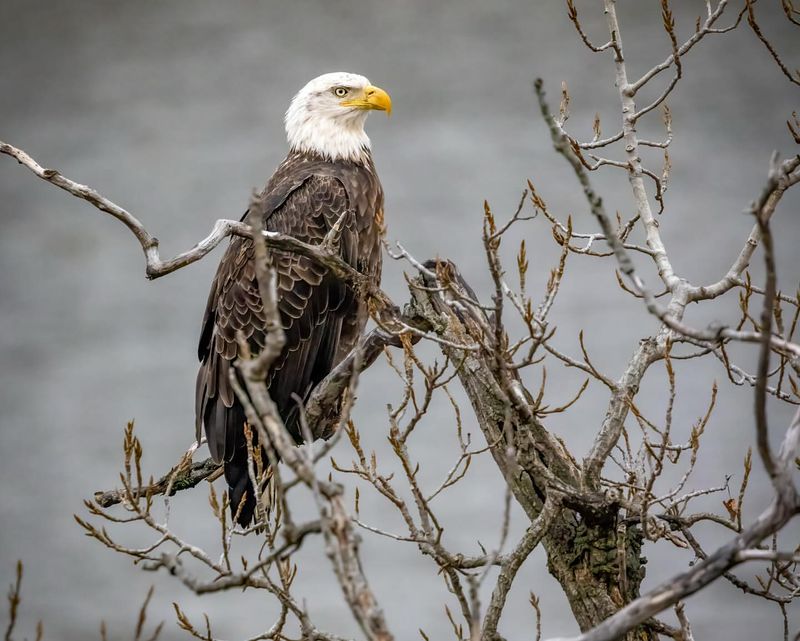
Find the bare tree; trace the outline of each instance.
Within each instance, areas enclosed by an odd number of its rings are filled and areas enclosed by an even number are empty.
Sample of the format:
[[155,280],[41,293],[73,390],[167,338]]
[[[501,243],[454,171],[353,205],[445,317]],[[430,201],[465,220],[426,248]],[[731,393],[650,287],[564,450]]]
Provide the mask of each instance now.
[[[784,638],[790,635],[787,609],[800,592],[800,546],[780,533],[800,509],[794,477],[800,443],[800,409],[787,427],[768,424],[769,403],[800,405],[800,345],[794,338],[800,316],[800,293],[790,296],[778,290],[772,221],[785,192],[800,182],[800,156],[770,159],[763,185],[747,208],[755,224],[726,273],[713,283],[691,283],[679,273],[662,238],[661,227],[669,224],[667,195],[673,127],[667,99],[680,86],[686,55],[703,41],[748,26],[777,66],[766,70],[800,85],[800,72],[790,70],[759,24],[754,0],[732,9],[728,0],[708,1],[689,38],[681,40],[668,0],[661,0],[666,58],[637,79],[630,78],[615,0],[603,0],[608,33],[598,45],[583,27],[573,0],[565,6],[580,39],[590,50],[609,59],[618,92],[619,131],[604,137],[597,117],[592,140],[580,141],[567,130],[571,97],[564,83],[557,115],[552,112],[539,79],[534,92],[557,154],[570,164],[596,226],[583,231],[551,208],[531,181],[512,216],[502,221],[486,202],[482,241],[493,290],[480,297],[449,260],[419,261],[399,243],[386,249],[391,257],[409,266],[409,299],[401,311],[382,290],[368,289],[376,326],[316,389],[300,415],[306,444],[296,448],[269,397],[263,378],[278,347],[245,358],[239,367],[244,386],[231,379],[247,412],[249,435],[273,444],[283,463],[262,460],[263,450],[251,447],[250,472],[254,487],[265,487],[255,527],[237,531],[228,518],[228,498],[211,484],[221,471],[210,459],[194,462],[197,442],[158,480],[143,473],[143,448],[130,423],[125,432],[122,484],[85,502],[90,516],[75,518],[91,537],[150,571],[165,570],[196,594],[246,588],[264,591],[280,605],[280,615],[254,639],[342,639],[317,627],[294,588],[295,554],[303,546],[322,545],[351,614],[367,640],[394,639],[358,552],[362,536],[386,537],[399,545],[413,545],[437,567],[447,593],[445,611],[457,639],[496,641],[506,601],[520,567],[538,545],[546,551],[549,571],[561,585],[582,633],[574,640],[693,638],[682,600],[716,581],[727,580],[747,595],[774,602],[784,621]],[[676,363],[714,358],[730,381],[754,397],[753,435],[757,454],[775,493],[754,520],[746,522],[742,512],[753,462],[750,449],[744,453],[740,484],[731,495],[728,483],[693,491],[689,484],[716,400],[717,384],[709,385],[707,410],[687,432],[672,423],[676,402]],[[595,367],[581,334],[574,356],[555,346],[551,314],[571,259],[589,259],[616,270],[618,285],[660,321],[656,333],[641,331],[623,371],[611,376]],[[156,278],[197,261],[229,235],[251,236],[256,245],[261,293],[277,339],[281,332],[267,253],[273,248],[300,253],[320,262],[342,279],[363,283],[363,277],[336,257],[336,229],[318,247],[223,219],[197,246],[169,260],[161,260],[157,241],[134,216],[100,194],[42,166],[21,150],[2,142],[0,149],[42,178],[119,219],[135,235],[145,253],[147,278]],[[451,548],[445,541],[435,502],[456,484],[469,483],[468,468],[478,456],[490,456],[505,479],[506,492],[498,545],[473,556]],[[401,382],[401,395],[388,401],[388,437],[402,475],[394,475],[362,445],[359,428],[350,417],[360,374],[383,354]],[[423,483],[411,445],[433,402],[440,397],[451,403],[457,450],[433,487]],[[209,553],[174,533],[169,526],[169,497],[207,481],[211,512],[220,525],[220,549]],[[567,413],[590,384],[607,389],[607,405],[597,409],[595,441],[581,460],[548,428],[549,416]],[[545,223],[561,251],[544,291],[536,297],[526,286],[530,266],[522,230]],[[642,592],[646,550],[658,544],[690,550],[691,565]],[[624,171],[630,186],[630,217],[609,214],[592,184],[593,171]],[[685,320],[686,306],[738,294],[740,315],[723,324],[700,328]],[[571,399],[554,403],[546,386],[546,363],[582,372],[586,379]],[[360,492],[375,490],[399,516],[403,531],[382,529],[360,512]],[[648,416],[635,399],[645,376],[663,379],[666,408],[663,417]],[[195,639],[216,639],[211,621],[193,621],[175,604],[178,625]],[[729,533],[728,542],[711,550],[694,527],[704,522]],[[640,138],[639,121],[660,114],[665,133],[661,141]],[[263,544],[257,557],[236,559],[237,536],[261,537]],[[317,512],[311,520],[295,519],[294,496],[302,491],[312,496]],[[117,532],[141,524],[149,535],[139,548],[125,545]],[[528,526],[519,541],[509,541],[513,504],[522,508]],[[757,368],[751,372],[733,361],[738,343],[757,351]],[[765,275],[763,285],[754,283],[747,269],[760,246]],[[736,574],[737,565],[757,562],[761,572],[754,583]],[[781,0],[785,19],[798,26],[800,15],[790,0]],[[694,508],[703,497],[720,495],[717,511]],[[796,114],[786,123],[793,141],[800,144],[800,123]],[[443,356],[427,362],[418,346],[432,343]],[[502,248],[518,247],[514,268],[506,268]],[[541,637],[540,624],[509,638]],[[484,439],[474,444],[466,425],[479,425]],[[780,448],[770,445],[770,430],[782,430]],[[346,497],[344,480],[356,482],[355,496]],[[656,153],[664,158],[657,170],[646,160]],[[538,620],[542,615],[536,595],[529,598]],[[532,371],[542,380],[538,391],[530,385]],[[16,617],[18,586],[9,601]],[[649,103],[641,98],[646,88],[657,96]],[[656,618],[674,607],[674,620]],[[470,407],[459,402],[458,383]]]

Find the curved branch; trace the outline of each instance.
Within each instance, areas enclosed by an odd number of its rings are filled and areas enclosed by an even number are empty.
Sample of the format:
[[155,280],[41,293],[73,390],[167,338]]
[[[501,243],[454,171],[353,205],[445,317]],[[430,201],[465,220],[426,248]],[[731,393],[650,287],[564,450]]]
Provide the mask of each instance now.
[[744,9],[740,12],[736,20],[731,26],[719,28],[712,27],[723,13],[729,0],[720,0],[715,9],[709,13],[702,27],[697,31],[675,51],[661,63],[653,67],[635,82],[630,85],[630,91],[635,94],[656,75],[667,69],[675,63],[677,59],[683,56],[703,38],[709,34],[722,34],[735,29],[739,24],[744,13]]
[[[210,234],[190,249],[166,260],[160,257],[159,242],[134,215],[90,187],[76,182],[64,176],[57,170],[43,167],[26,152],[0,140],[0,152],[14,158],[38,177],[66,191],[76,197],[85,200],[101,211],[111,215],[128,228],[138,241],[145,255],[147,278],[152,280],[166,275],[200,260],[214,249],[228,236],[251,237],[250,226],[242,222],[224,219],[217,220]],[[262,231],[266,244],[270,248],[294,252],[312,259],[328,267],[337,277],[353,282],[364,282],[364,277],[329,249],[329,244],[323,241],[320,246],[307,244],[292,237],[274,232]]]
[[[757,37],[764,45],[771,56],[781,71],[791,83],[800,86],[800,71],[796,70],[793,75],[781,58],[774,46],[764,34],[756,21],[753,6],[755,0],[746,0],[746,7],[748,14],[748,24]],[[786,14],[792,22],[796,22],[791,18],[791,14],[787,12]],[[786,8],[784,4],[784,12]]]
[[[758,199],[751,208],[752,213],[768,223],[775,211],[784,193],[791,187],[800,182],[800,175],[797,170],[800,165],[800,156],[796,156],[777,165],[777,159],[773,158],[772,165],[767,181]],[[752,257],[761,240],[761,233],[758,221],[752,229],[741,251],[724,277],[711,285],[698,287],[690,287],[689,292],[689,300],[693,302],[715,298],[727,292],[739,283],[739,277],[749,265]]]

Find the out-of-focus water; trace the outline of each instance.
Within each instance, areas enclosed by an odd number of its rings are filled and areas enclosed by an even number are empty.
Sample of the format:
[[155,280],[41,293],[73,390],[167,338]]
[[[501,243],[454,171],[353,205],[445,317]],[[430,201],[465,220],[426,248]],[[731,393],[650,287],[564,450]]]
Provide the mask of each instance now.
[[[529,176],[556,213],[572,213],[579,230],[595,231],[585,204],[562,160],[554,155],[532,99],[531,81],[541,75],[556,101],[560,81],[567,80],[573,98],[570,124],[577,135],[590,136],[594,112],[600,112],[605,135],[618,129],[611,57],[591,55],[579,42],[560,3],[403,0],[398,2],[118,2],[6,0],[0,6],[0,138],[22,147],[43,163],[95,188],[136,214],[161,240],[165,256],[184,250],[206,234],[217,217],[236,218],[285,153],[281,117],[292,94],[310,78],[333,69],[363,73],[392,94],[393,118],[372,117],[368,125],[387,198],[388,233],[419,257],[446,256],[456,261],[484,299],[490,295],[480,245],[482,202],[487,198],[498,214],[510,215]],[[208,611],[221,638],[247,638],[270,626],[275,604],[255,593],[196,598],[170,577],[145,573],[83,536],[72,517],[94,490],[115,485],[123,425],[134,417],[146,451],[147,471],[166,471],[193,437],[195,346],[208,286],[219,254],[152,284],[144,280],[141,250],[120,223],[48,185],[5,157],[0,160],[0,572],[10,582],[16,558],[27,563],[22,618],[29,626],[43,618],[47,639],[95,639],[102,618],[115,638],[126,638],[149,583],[157,584],[151,619],[169,621],[163,638],[179,638],[169,603],[178,600],[193,617]],[[799,104],[797,91],[783,77],[746,27],[728,36],[709,38],[686,58],[683,77],[670,104],[674,117],[673,172],[661,229],[678,273],[698,283],[717,279],[737,254],[752,222],[741,212],[760,191],[772,149],[795,152],[783,123]],[[641,306],[618,292],[611,263],[573,257],[553,317],[560,347],[577,356],[581,328],[596,365],[616,379],[639,339],[656,328]],[[685,436],[705,409],[713,378],[721,393],[691,489],[740,479],[741,459],[752,440],[751,391],[732,387],[717,362],[679,367],[675,429]],[[399,640],[417,638],[419,627],[438,640],[452,634],[442,605],[452,603],[433,567],[412,546],[365,535],[365,567]],[[502,501],[502,481],[489,461],[477,462],[462,487],[436,501],[450,544],[469,554],[497,542]],[[687,601],[697,639],[777,638],[783,629],[777,610],[720,583]],[[545,635],[565,635],[577,629],[538,549],[521,572],[501,628],[509,639],[533,638],[528,590],[541,595]],[[344,635],[357,634],[315,541],[303,555],[297,586],[319,627]],[[657,3],[619,2],[629,72],[636,77],[669,53]],[[355,417],[367,444],[391,470],[384,405],[398,394],[390,368],[379,362],[363,380]],[[414,452],[432,488],[456,459],[453,421],[444,402],[419,429]],[[601,422],[608,393],[593,385],[569,414],[549,423],[582,457]],[[171,524],[181,534],[218,555],[218,535],[201,490],[173,498]],[[799,197],[790,193],[775,220],[781,287],[789,293],[798,286]],[[531,285],[541,289],[556,254],[547,224],[539,220],[521,226],[531,260]],[[759,7],[765,31],[797,67],[797,37],[774,4]],[[625,176],[611,171],[596,177],[608,208],[628,216],[633,208]],[[654,585],[691,560],[690,554],[651,548],[647,585]],[[666,402],[661,368],[655,367],[640,391],[639,406],[659,418]],[[398,519],[378,496],[362,492],[363,520],[400,531]],[[581,379],[553,363],[548,368],[552,403],[566,401]],[[603,14],[588,1],[581,8],[585,28],[597,42],[605,41]],[[705,3],[676,3],[679,36],[687,37]],[[693,324],[731,317],[735,299],[688,313]],[[402,265],[388,262],[383,283],[397,301],[405,300]],[[746,512],[751,519],[769,498],[768,485],[757,470]],[[771,419],[776,440],[789,419],[788,408],[774,407]],[[728,536],[707,528],[700,533],[710,548]],[[648,137],[661,135],[657,117],[640,128]],[[739,350],[741,365],[754,368],[755,350]],[[140,546],[151,540],[140,531],[124,538]],[[334,454],[344,463],[352,456],[344,442]]]

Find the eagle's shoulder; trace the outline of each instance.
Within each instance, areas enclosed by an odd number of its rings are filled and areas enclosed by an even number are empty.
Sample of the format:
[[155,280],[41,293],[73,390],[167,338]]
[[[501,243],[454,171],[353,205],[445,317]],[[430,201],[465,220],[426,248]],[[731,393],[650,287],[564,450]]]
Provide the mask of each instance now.
[[251,208],[265,221],[285,208],[299,214],[312,215],[328,205],[340,206],[345,200],[363,224],[369,224],[376,211],[382,208],[383,192],[370,155],[366,155],[366,163],[343,160],[332,161],[316,154],[303,152],[291,152],[278,167],[263,190],[256,197]]

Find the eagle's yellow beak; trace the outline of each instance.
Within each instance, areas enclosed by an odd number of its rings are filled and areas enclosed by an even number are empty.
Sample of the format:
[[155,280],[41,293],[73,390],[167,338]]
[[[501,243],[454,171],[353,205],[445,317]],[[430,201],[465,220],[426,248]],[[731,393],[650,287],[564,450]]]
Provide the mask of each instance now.
[[390,115],[392,106],[390,97],[387,92],[378,87],[370,85],[365,87],[361,96],[340,102],[342,106],[385,111]]

